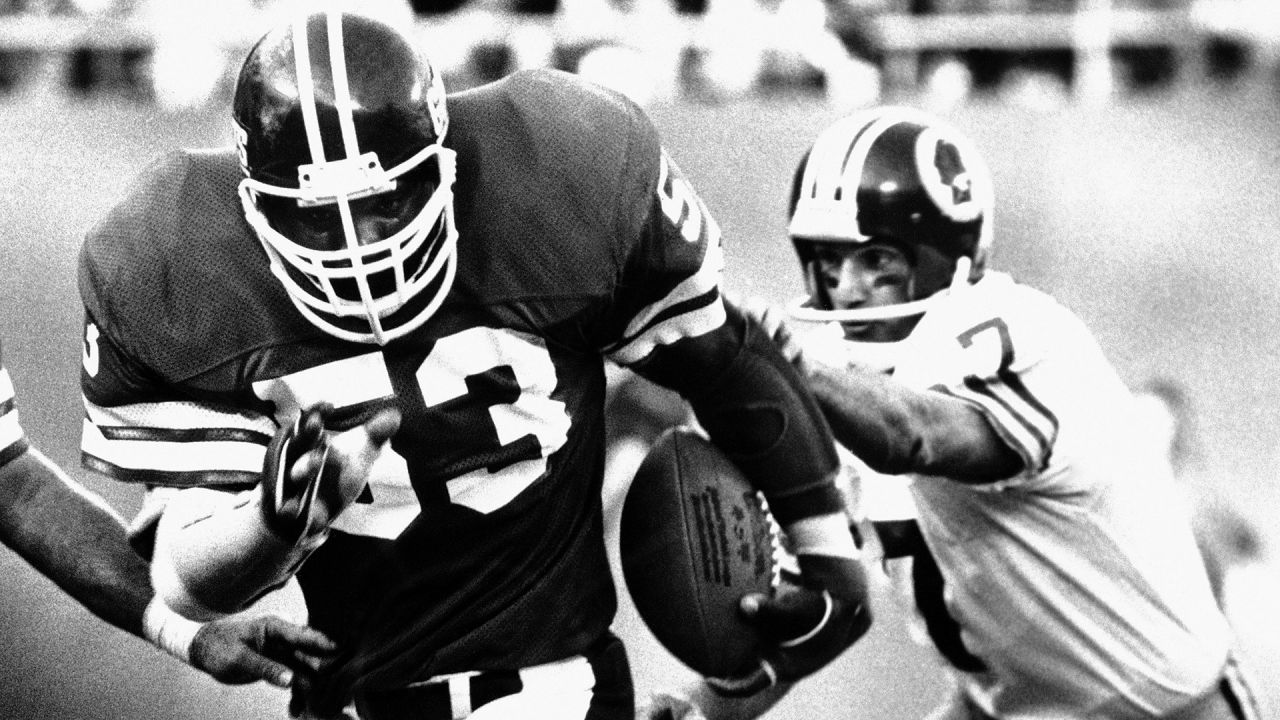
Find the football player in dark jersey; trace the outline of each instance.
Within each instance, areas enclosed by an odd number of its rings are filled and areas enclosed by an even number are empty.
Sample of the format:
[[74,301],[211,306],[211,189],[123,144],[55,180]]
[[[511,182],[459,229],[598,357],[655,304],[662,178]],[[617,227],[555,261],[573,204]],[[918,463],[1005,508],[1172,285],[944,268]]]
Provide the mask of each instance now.
[[233,99],[237,148],[177,151],[158,161],[88,235],[80,260],[80,287],[86,311],[84,459],[91,468],[149,487],[156,545],[153,576],[171,605],[196,618],[236,609],[297,573],[312,624],[340,643],[320,690],[302,697],[294,709],[324,716],[351,706],[371,719],[489,717],[631,719],[635,703],[625,651],[608,629],[617,604],[602,537],[604,365],[608,359],[683,394],[713,441],[735,459],[766,497],[798,553],[804,585],[742,609],[765,639],[765,661],[717,684],[726,693],[747,693],[818,670],[861,636],[870,623],[862,574],[834,480],[838,465],[828,426],[786,361],[751,320],[720,298],[722,251],[718,227],[634,103],[567,73],[537,69],[446,98],[437,74],[403,31],[358,15],[329,13],[301,17],[266,34],[247,55]]
[[129,544],[124,523],[105,501],[78,484],[29,442],[19,422],[13,382],[0,362],[0,540],[101,619],[149,641],[222,682],[238,684],[263,680],[289,688],[298,669],[303,682],[315,663],[334,650],[331,641],[312,629],[296,626],[272,615],[252,618],[229,617],[202,624],[180,617],[156,598],[151,586],[148,565]]

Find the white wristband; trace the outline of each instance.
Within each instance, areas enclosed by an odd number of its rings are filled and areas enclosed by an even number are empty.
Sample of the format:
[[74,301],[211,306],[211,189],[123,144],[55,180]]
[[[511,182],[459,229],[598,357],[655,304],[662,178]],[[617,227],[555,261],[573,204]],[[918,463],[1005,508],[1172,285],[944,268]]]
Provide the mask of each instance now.
[[849,530],[848,519],[844,513],[832,513],[825,515],[813,516],[799,520],[787,526],[785,530],[792,545],[791,551],[797,555],[811,554],[856,559],[860,557],[860,553]]
[[172,610],[157,596],[153,598],[146,608],[143,619],[143,632],[145,637],[155,645],[185,663],[190,664],[190,651],[196,635],[204,624],[187,619]]

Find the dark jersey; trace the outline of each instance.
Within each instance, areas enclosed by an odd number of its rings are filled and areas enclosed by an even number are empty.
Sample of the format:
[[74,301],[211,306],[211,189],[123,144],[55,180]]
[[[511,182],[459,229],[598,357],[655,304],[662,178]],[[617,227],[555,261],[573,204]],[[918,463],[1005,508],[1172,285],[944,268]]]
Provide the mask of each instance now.
[[565,74],[536,70],[450,97],[451,131],[446,143],[459,154],[455,204],[459,232],[457,279],[446,302],[425,325],[385,347],[348,343],[324,334],[295,312],[236,203],[239,168],[233,151],[182,151],[160,160],[89,235],[80,258],[80,287],[88,318],[83,386],[88,416],[82,446],[85,464],[123,480],[158,486],[248,488],[258,481],[264,448],[275,428],[312,403],[329,402],[349,423],[386,402],[399,406],[404,422],[372,474],[368,492],[339,518],[330,538],[299,573],[313,624],[352,649],[338,677],[370,689],[400,686],[442,672],[528,666],[580,653],[607,629],[616,605],[601,536],[604,358],[628,365],[646,359],[655,347],[713,331],[726,321],[717,286],[722,263],[718,229],[634,105]]

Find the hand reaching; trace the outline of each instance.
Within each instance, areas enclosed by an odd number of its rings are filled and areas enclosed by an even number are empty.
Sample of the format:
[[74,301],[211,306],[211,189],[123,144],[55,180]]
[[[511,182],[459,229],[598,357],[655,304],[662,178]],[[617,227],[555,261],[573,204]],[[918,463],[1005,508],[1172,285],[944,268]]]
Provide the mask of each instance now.
[[226,684],[245,684],[262,680],[282,688],[288,688],[295,682],[306,685],[322,663],[336,652],[336,645],[327,636],[311,628],[294,624],[273,615],[250,616],[228,616],[204,624],[196,633],[190,649],[190,664]]

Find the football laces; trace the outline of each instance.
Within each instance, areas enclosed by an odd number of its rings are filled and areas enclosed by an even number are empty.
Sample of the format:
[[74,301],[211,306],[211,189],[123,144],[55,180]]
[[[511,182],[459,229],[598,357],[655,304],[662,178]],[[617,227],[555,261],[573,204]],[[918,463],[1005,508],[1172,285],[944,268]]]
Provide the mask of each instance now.
[[799,576],[798,562],[794,555],[788,551],[785,545],[785,535],[781,527],[771,512],[767,501],[763,493],[756,491],[756,499],[767,523],[770,538],[771,554],[771,570],[770,587],[777,591],[781,583],[783,571]]

